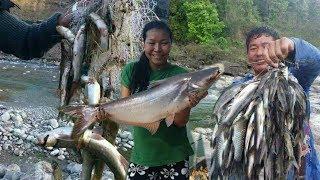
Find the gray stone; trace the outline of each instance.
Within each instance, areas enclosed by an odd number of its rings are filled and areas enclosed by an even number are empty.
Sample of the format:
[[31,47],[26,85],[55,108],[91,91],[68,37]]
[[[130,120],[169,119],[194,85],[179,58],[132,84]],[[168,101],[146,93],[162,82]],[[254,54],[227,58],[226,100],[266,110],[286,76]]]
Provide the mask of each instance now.
[[3,178],[6,173],[7,169],[5,166],[0,164],[0,178]]
[[59,127],[59,124],[57,120],[55,119],[50,119],[49,122],[51,127],[54,128],[54,129]]
[[22,139],[20,139],[15,143],[18,145],[20,145],[24,143]]
[[10,120],[11,117],[9,113],[7,112],[6,112],[2,114],[0,118],[1,118],[1,121],[7,122],[6,121]]
[[22,170],[20,169],[19,165],[15,164],[12,164],[8,166],[7,169],[8,171],[19,172]]
[[77,173],[78,174],[81,172],[82,166],[83,165],[75,163],[71,163],[67,165],[67,171],[71,174]]
[[57,149],[56,149],[52,151],[51,150],[50,155],[55,156],[59,154],[59,150]]
[[64,160],[65,158],[65,156],[63,155],[59,155],[57,158],[60,160]]

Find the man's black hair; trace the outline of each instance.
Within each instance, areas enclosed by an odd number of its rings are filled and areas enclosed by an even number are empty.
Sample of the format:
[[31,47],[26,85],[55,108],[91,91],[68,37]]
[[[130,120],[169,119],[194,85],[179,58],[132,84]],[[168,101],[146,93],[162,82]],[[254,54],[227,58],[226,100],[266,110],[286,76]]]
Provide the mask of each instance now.
[[271,28],[266,26],[262,26],[260,27],[256,27],[250,30],[246,35],[246,47],[248,52],[249,46],[249,42],[250,44],[251,40],[262,36],[263,35],[270,36],[274,38],[275,40],[280,38],[278,32]]
[[[149,85],[149,81],[151,70],[150,66],[149,65],[149,60],[146,56],[144,52],[143,52],[139,60],[134,65],[130,84],[129,88],[131,92],[131,94],[145,90],[146,90]],[[156,20],[157,21],[152,21],[146,24],[143,29],[142,34],[143,41],[144,43],[147,37],[147,32],[152,29],[158,29],[162,30],[168,34],[171,41],[172,41],[172,33],[169,27],[165,22]]]

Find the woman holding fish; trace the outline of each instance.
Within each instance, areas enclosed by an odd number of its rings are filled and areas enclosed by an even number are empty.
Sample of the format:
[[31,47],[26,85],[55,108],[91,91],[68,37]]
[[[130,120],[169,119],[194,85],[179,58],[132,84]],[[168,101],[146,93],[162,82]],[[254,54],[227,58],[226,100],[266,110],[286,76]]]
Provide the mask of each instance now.
[[[152,135],[147,129],[140,127],[134,127],[134,146],[128,171],[128,179],[163,179],[167,178],[176,179],[189,179],[188,157],[194,153],[189,143],[185,125],[187,124],[191,107],[195,106],[206,94],[200,97],[193,96],[189,97],[190,101],[190,106],[168,118],[173,120],[173,124],[167,128],[166,121],[161,121],[160,126],[156,133]],[[168,59],[172,43],[172,34],[170,29],[164,22],[158,21],[153,21],[145,25],[142,33],[143,39],[143,45],[144,51],[138,61],[132,62],[126,65],[123,70],[121,76],[121,96],[127,97],[137,92],[143,91],[147,89],[151,81],[155,81],[170,77],[179,74],[188,72],[183,68],[169,63]]]
[[[304,91],[308,96],[310,87],[315,79],[320,73],[320,50],[302,39],[294,38],[288,38],[284,37],[280,38],[277,32],[267,27],[259,27],[251,30],[247,35],[246,41],[248,62],[252,67],[254,75],[248,74],[242,79],[234,83],[244,83],[258,76],[267,72],[271,67],[278,67],[279,62],[283,61],[289,65],[289,72],[297,78],[298,82],[302,87]],[[301,174],[307,179],[320,179],[320,164],[314,146],[314,141],[309,122],[304,122],[304,129],[306,136],[306,144],[304,145],[302,154],[305,155],[305,165],[300,168]],[[310,104],[308,100],[307,112],[310,117]],[[289,173],[288,179],[292,179],[293,175]]]

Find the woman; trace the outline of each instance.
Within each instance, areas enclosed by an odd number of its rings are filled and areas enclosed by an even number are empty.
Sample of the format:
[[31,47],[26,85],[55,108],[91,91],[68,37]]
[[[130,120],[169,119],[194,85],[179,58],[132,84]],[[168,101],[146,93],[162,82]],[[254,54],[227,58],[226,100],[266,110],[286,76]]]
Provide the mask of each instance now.
[[[156,134],[152,135],[144,128],[138,127],[134,127],[134,146],[128,171],[128,179],[188,179],[189,175],[188,170],[188,157],[194,153],[189,143],[185,126],[188,121],[191,107],[195,106],[202,97],[189,97],[191,106],[175,114],[174,123],[168,128],[163,120]],[[172,41],[172,34],[167,24],[161,21],[152,21],[145,25],[142,34],[144,51],[138,61],[127,64],[124,68],[121,75],[121,93],[122,97],[126,97],[130,95],[147,89],[150,81],[155,81],[179,74],[188,72],[184,68],[168,63],[169,53],[171,49]]]

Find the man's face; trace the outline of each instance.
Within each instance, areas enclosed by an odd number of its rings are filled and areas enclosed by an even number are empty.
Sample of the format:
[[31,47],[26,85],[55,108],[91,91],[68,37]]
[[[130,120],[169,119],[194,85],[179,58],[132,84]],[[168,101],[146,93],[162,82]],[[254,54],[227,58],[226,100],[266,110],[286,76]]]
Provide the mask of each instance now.
[[247,56],[249,64],[252,66],[253,70],[255,75],[261,74],[267,71],[269,66],[266,61],[266,59],[268,56],[268,46],[269,48],[271,42],[274,41],[274,38],[270,36],[262,35],[259,37],[253,37],[250,41],[248,48]]

